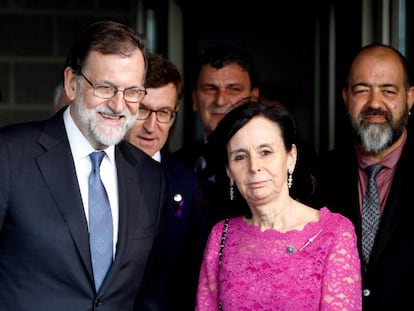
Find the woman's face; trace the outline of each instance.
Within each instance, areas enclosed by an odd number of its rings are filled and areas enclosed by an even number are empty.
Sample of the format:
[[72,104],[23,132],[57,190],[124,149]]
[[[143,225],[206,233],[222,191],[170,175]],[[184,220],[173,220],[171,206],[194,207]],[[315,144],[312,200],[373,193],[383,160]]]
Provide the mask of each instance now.
[[264,204],[271,201],[282,193],[288,193],[287,179],[288,171],[293,172],[296,160],[296,149],[295,145],[290,152],[286,151],[279,126],[275,123],[262,116],[257,116],[252,119],[233,136],[229,141],[227,145],[228,160],[227,173],[231,181],[235,183],[240,192],[249,204]]

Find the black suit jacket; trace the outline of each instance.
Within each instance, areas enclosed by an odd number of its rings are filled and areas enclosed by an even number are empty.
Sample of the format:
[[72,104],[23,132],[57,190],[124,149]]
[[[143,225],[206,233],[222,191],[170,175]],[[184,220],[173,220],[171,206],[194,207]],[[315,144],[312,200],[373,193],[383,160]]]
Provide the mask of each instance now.
[[195,171],[197,176],[200,181],[203,192],[206,199],[209,212],[212,218],[212,224],[226,218],[239,215],[250,214],[246,204],[237,190],[237,187],[234,187],[236,194],[233,201],[230,200],[230,187],[229,180],[227,176],[224,164],[216,158],[217,154],[210,145],[206,143],[204,139],[199,139],[191,145],[187,145],[173,153],[174,157]]
[[[397,305],[412,305],[412,295],[414,291],[414,228],[413,224],[414,218],[413,188],[414,166],[414,132],[410,131],[407,140],[397,166],[378,231],[375,243],[372,250],[370,264],[363,273],[363,286],[365,294],[363,298],[363,311],[395,310]],[[354,145],[350,142],[342,142],[340,146],[327,154],[321,155],[318,182],[318,205],[327,205],[331,211],[339,212],[351,219],[355,226],[357,233],[361,259],[361,218],[359,209],[358,186],[358,166]]]
[[187,310],[192,311],[195,309],[195,299],[199,273],[205,244],[212,226],[212,216],[206,206],[205,198],[201,188],[199,180],[193,170],[192,170],[165,152],[161,152],[161,163],[165,170],[167,175],[168,185],[168,223],[167,230],[168,252],[167,274],[168,278],[168,309],[172,311],[178,310],[183,311]]
[[160,256],[165,247],[165,221],[166,179],[162,167],[145,154],[128,143],[122,142],[114,149],[118,175],[119,209],[119,231],[114,262],[98,294],[95,293],[89,247],[88,228],[73,161],[64,125],[62,110],[49,120],[7,127],[0,129],[0,305],[2,310],[69,310],[133,310],[135,301],[137,310],[163,310],[162,275]]

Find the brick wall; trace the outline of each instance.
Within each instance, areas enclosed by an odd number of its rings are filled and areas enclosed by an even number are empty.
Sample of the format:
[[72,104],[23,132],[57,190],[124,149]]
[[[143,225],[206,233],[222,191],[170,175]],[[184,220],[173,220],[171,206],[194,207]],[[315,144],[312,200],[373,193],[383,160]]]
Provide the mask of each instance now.
[[97,20],[108,19],[114,20],[135,26],[136,6],[137,1],[129,0],[37,0],[0,0],[0,126],[25,121],[42,119],[51,116],[53,109],[53,93],[56,86],[63,77],[63,66],[67,50],[78,35],[87,25]]

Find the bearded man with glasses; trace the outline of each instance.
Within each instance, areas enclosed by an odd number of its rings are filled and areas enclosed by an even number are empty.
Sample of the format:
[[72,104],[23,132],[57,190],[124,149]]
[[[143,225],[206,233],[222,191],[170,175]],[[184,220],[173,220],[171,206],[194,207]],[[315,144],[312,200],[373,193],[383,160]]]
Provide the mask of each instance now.
[[166,178],[163,168],[140,150],[123,140],[125,133],[135,122],[139,114],[139,106],[146,93],[144,86],[147,64],[146,41],[132,28],[113,21],[99,21],[89,26],[70,49],[64,72],[64,89],[69,103],[48,120],[10,126],[0,129],[0,248],[0,309],[25,311],[88,310],[124,311],[129,310],[165,310],[164,260],[166,220]]

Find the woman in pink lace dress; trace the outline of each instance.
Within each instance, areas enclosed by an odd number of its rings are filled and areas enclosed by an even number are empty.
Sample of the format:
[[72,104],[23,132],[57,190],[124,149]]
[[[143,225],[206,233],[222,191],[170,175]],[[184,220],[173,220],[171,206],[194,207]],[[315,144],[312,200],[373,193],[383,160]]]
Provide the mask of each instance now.
[[[285,108],[279,105],[262,103],[258,100],[249,99],[232,110],[221,121],[209,141],[226,170],[230,185],[230,196],[241,195],[247,203],[251,216],[230,218],[227,224],[222,220],[213,227],[205,251],[199,278],[196,311],[215,310],[236,311],[269,310],[301,311],[320,310],[341,310],[356,311],[361,310],[361,284],[360,261],[357,249],[355,231],[351,222],[343,216],[333,213],[326,207],[316,210],[293,199],[289,194],[297,156],[295,141],[296,129],[294,120]],[[223,227],[226,234],[223,240]]]

